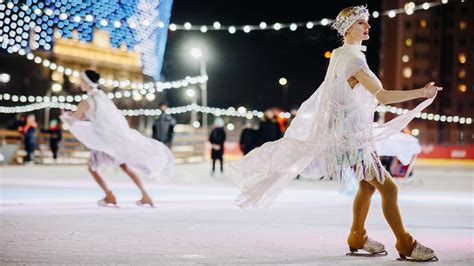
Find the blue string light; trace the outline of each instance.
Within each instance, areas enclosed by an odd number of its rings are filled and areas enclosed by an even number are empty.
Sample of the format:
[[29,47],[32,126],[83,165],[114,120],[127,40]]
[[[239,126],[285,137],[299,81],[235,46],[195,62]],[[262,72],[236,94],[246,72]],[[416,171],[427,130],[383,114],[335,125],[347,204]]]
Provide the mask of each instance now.
[[[173,0],[83,0],[25,0],[22,5],[18,0],[0,3],[0,27],[1,47],[10,52],[16,52],[20,50],[39,49],[50,50],[54,44],[53,34],[56,27],[62,38],[71,38],[75,30],[80,41],[91,42],[94,27],[108,31],[111,38],[111,46],[115,48],[125,45],[128,49],[133,50],[139,49],[142,53],[143,73],[160,80],[160,75]],[[33,39],[29,34],[34,34]],[[34,43],[29,42],[34,39]]]

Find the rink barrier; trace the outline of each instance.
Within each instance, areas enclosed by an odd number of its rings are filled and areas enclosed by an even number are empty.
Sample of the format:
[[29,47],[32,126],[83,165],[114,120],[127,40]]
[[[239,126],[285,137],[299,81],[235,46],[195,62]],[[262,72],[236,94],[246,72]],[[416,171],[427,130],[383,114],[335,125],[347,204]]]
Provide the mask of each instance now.
[[[54,163],[63,164],[86,164],[89,158],[90,151],[71,134],[65,130],[62,136],[62,140],[59,145],[58,156],[58,161],[54,162],[49,146],[49,134],[40,132],[36,133],[37,143],[35,154],[35,162],[41,164],[50,164]],[[205,159],[207,136],[202,135],[178,134],[174,136],[172,151],[175,157],[177,163],[195,163],[204,161]],[[11,130],[0,129],[0,138],[1,150],[5,158],[4,163],[13,164],[21,164],[26,153],[23,147],[23,135],[17,131]]]

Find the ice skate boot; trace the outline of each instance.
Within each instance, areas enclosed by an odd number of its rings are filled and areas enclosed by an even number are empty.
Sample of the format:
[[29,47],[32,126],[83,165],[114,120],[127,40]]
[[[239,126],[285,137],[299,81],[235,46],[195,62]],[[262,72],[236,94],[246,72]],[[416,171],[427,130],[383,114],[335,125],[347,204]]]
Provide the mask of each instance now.
[[152,197],[146,196],[145,196],[140,200],[136,201],[136,205],[142,207],[149,207],[154,208],[154,204],[151,198]]
[[118,207],[115,196],[111,193],[113,192],[107,192],[105,197],[97,202],[97,204],[101,207]]
[[387,256],[388,254],[383,244],[374,240],[370,238],[367,238],[362,248],[360,248],[368,253],[364,253],[358,252],[358,248],[349,247],[351,253],[347,253],[346,256],[359,256],[370,257]]
[[396,259],[400,261],[423,262],[435,262],[439,260],[433,250],[417,242],[415,243],[415,247],[409,256],[401,253],[399,253],[400,257],[400,258]]

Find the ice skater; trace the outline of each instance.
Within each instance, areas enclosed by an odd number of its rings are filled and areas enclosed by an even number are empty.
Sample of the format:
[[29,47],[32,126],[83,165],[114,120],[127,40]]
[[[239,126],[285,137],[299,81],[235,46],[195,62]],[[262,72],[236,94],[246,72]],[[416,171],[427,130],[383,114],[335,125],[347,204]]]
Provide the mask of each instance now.
[[118,205],[114,195],[98,172],[99,167],[108,164],[119,166],[133,181],[141,191],[141,199],[135,202],[140,206],[153,206],[153,201],[143,185],[141,180],[132,168],[138,169],[150,176],[157,176],[162,177],[171,175],[173,164],[173,156],[168,148],[158,141],[144,136],[137,131],[129,127],[127,120],[99,86],[100,75],[91,69],[81,73],[80,89],[88,94],[87,99],[79,103],[77,109],[72,115],[68,114],[61,117],[64,123],[68,124],[70,132],[80,141],[91,150],[91,156],[87,167],[97,183],[105,193],[105,198],[98,201],[98,206]]
[[[348,239],[349,255],[365,255],[357,252],[361,248],[368,256],[387,255],[384,245],[368,237],[365,224],[372,196],[377,189],[381,196],[384,215],[396,238],[395,246],[401,258],[419,261],[437,260],[434,251],[416,241],[406,230],[403,224],[397,201],[397,187],[389,173],[384,169],[376,152],[374,143],[399,132],[422,110],[432,103],[440,88],[429,82],[423,88],[404,91],[396,90],[385,90],[377,77],[368,67],[364,53],[366,47],[362,45],[362,41],[369,39],[369,12],[365,6],[356,6],[343,9],[332,24],[344,41],[343,45],[333,51],[324,81],[311,97],[303,103],[283,138],[266,144],[252,151],[241,160],[231,165],[232,175],[242,191],[237,201],[240,207],[254,207],[264,204],[268,205],[287,184],[303,171],[316,176],[332,176],[347,181],[355,177],[359,187],[353,203],[353,220]],[[375,108],[379,103],[386,104],[403,102],[419,98],[427,98],[414,109],[379,126],[373,126]]]

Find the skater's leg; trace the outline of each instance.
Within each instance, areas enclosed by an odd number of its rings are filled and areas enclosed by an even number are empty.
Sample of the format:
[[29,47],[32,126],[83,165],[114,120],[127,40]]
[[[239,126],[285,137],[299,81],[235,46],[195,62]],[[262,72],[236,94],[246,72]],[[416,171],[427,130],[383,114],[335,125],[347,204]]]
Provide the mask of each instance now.
[[222,157],[218,160],[220,160],[220,167],[221,173],[224,171],[223,166],[223,157]]
[[139,201],[143,204],[152,204],[152,200],[146,191],[141,181],[141,180],[136,173],[132,170],[125,164],[121,164],[120,167],[132,180],[137,186],[140,190],[142,195],[142,199]]
[[88,168],[88,169],[91,174],[97,183],[105,193],[106,195],[105,199],[103,200],[107,203],[111,203],[116,204],[116,200],[115,197],[102,178],[97,171],[93,170],[89,165]]
[[405,230],[398,205],[398,190],[397,186],[394,182],[389,174],[386,174],[385,180],[383,184],[379,183],[376,179],[368,182],[375,187],[380,194],[382,199],[382,207],[384,215],[388,223],[395,235],[397,241],[396,246],[397,250],[401,253],[408,256],[410,255],[415,246],[415,242],[412,236]]
[[364,244],[367,239],[367,235],[364,226],[365,222],[370,206],[371,198],[375,191],[375,187],[370,184],[364,180],[359,181],[359,188],[357,193],[354,199],[353,206],[353,219],[350,234],[348,238],[348,243],[350,247],[360,249]]
[[212,173],[216,172],[215,171],[216,158],[215,160],[213,157],[212,162]]
[[105,182],[96,170],[95,172],[89,165],[88,169],[91,174],[95,180],[104,192],[106,193],[110,192],[110,191]]

